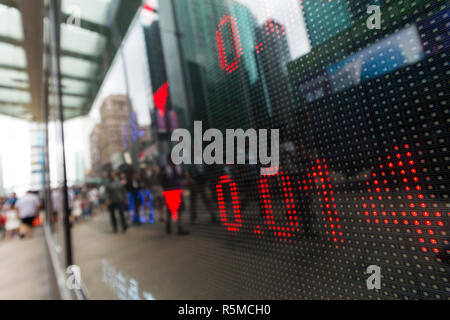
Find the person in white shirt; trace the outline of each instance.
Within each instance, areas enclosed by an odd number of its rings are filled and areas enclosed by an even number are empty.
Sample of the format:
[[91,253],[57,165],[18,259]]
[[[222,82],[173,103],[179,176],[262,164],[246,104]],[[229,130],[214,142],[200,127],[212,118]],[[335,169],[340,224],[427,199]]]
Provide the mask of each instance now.
[[39,197],[30,191],[28,191],[25,196],[18,200],[16,204],[19,214],[19,218],[21,219],[22,223],[20,227],[20,234],[21,238],[32,235],[33,226],[33,222],[38,213],[40,202]]
[[18,214],[17,209],[16,209],[14,204],[8,204],[6,210],[5,214],[6,218],[5,229],[6,233],[5,234],[5,239],[9,239],[13,237],[17,233],[19,233],[20,223],[20,219],[18,218]]
[[99,205],[99,192],[97,188],[96,187],[92,187],[88,192],[89,206],[89,214],[95,215],[98,207]]

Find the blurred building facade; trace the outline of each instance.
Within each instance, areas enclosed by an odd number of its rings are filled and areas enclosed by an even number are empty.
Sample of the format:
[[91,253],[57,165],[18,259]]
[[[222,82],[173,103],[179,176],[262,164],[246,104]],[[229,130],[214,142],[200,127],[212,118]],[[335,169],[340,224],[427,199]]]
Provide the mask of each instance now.
[[151,141],[151,135],[150,127],[141,127],[137,125],[134,113],[130,114],[130,110],[127,95],[109,95],[103,102],[100,109],[100,122],[96,124],[90,136],[91,164],[91,175],[94,177],[102,177],[102,168],[114,162],[114,166],[120,165],[124,161],[123,156],[126,151],[131,148],[131,145],[140,141]]

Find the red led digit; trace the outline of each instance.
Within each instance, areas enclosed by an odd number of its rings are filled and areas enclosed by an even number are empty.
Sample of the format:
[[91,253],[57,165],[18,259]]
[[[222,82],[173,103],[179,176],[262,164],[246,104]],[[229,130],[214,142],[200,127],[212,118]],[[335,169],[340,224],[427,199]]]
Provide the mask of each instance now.
[[264,51],[264,47],[262,42],[258,42],[260,43],[255,46],[256,52],[257,53],[259,54],[260,53]]
[[328,240],[338,243],[338,242],[343,243],[344,242],[341,222],[336,207],[333,188],[329,174],[328,167],[325,159],[317,159],[314,166],[310,169],[308,169],[307,178],[303,182],[303,186],[298,187],[301,190],[310,190],[316,193],[319,197],[323,223],[325,228],[325,232]]
[[[278,181],[281,185],[281,191],[283,194],[284,201],[287,212],[287,223],[284,225],[280,225],[276,223],[275,216],[273,209],[273,204],[269,188],[269,175],[261,177],[259,183],[259,189],[261,200],[261,204],[264,217],[264,221],[269,231],[275,235],[284,239],[295,237],[296,233],[300,231],[298,218],[296,209],[296,205],[293,196],[293,187],[289,175],[282,171],[272,175],[278,178]],[[254,233],[259,234],[263,233],[260,226],[257,226]],[[275,172],[276,170],[270,169],[269,171]]]
[[[386,224],[392,223],[396,225],[401,225],[408,230],[412,231],[418,238],[421,252],[439,254],[439,245],[445,245],[436,238],[443,229],[444,223],[441,212],[437,210],[438,204],[427,204],[423,189],[419,181],[418,172],[416,164],[416,160],[408,144],[402,147],[394,146],[394,152],[386,156],[386,163],[380,164],[377,172],[372,173],[372,180],[367,182],[368,190],[371,194],[367,197],[361,197],[364,201],[363,206],[365,217],[367,223]],[[400,185],[401,194],[397,197],[388,186],[388,178],[395,179]],[[406,198],[406,202],[399,205],[397,198]],[[383,207],[379,203],[383,201]]]
[[286,31],[284,26],[276,22],[272,19],[268,19],[265,23],[265,29],[266,35],[271,35],[271,34],[276,37],[281,38],[281,36],[285,36],[286,35]]
[[[216,186],[220,215],[220,219],[223,225],[226,226],[229,231],[238,232],[242,226],[242,217],[240,207],[240,202],[236,183],[231,180],[230,176],[226,175],[221,177],[220,178],[219,182]],[[223,187],[226,183],[229,186],[231,194],[233,207],[234,217],[234,222],[229,222],[227,216]]]
[[[238,68],[239,64],[239,60],[243,53],[242,45],[239,32],[239,28],[238,24],[237,19],[229,15],[225,15],[219,24],[216,33],[217,48],[219,57],[219,63],[222,69],[223,69],[230,73],[234,72]],[[233,40],[233,45],[235,52],[235,60],[231,64],[228,60],[226,51],[225,46],[224,38],[222,30],[229,23],[231,31]]]

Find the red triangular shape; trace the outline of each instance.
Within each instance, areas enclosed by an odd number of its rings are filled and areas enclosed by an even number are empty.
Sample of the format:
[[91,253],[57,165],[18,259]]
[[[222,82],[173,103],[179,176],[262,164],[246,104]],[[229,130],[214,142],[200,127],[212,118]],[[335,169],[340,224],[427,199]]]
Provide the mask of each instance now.
[[172,219],[175,221],[179,220],[178,219],[178,214],[181,204],[181,200],[182,190],[180,189],[181,190],[177,190],[167,191],[163,192],[167,206],[171,213]]
[[168,82],[167,82],[162,86],[154,93],[153,97],[155,105],[155,106],[159,111],[162,116],[164,116],[166,111],[165,109],[168,97]]

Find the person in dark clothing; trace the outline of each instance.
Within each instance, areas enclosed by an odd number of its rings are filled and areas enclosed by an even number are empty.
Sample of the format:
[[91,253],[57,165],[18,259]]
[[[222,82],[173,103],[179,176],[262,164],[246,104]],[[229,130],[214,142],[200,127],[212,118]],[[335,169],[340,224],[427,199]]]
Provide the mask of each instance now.
[[126,189],[129,193],[131,195],[130,199],[131,203],[130,202],[131,208],[130,208],[133,212],[133,217],[132,222],[137,225],[140,224],[140,209],[142,202],[142,197],[140,193],[142,188],[140,180],[137,175],[136,172],[132,171],[131,178],[127,180]]
[[141,167],[139,173],[139,177],[140,185],[141,189],[139,194],[140,204],[142,207],[142,211],[143,215],[140,216],[141,221],[145,221],[149,223],[153,223],[155,218],[154,211],[154,199],[153,195],[151,191],[151,181],[146,167]]
[[162,222],[164,221],[164,204],[163,187],[162,189],[160,178],[159,180],[161,169],[157,166],[156,165],[152,167],[151,172],[149,179],[150,191],[153,198],[153,203],[154,207],[159,213],[159,221]]
[[[160,175],[161,184],[163,189],[163,193],[166,201],[167,210],[166,231],[168,234],[171,233],[171,220],[176,220],[178,227],[178,234],[183,235],[188,234],[182,227],[182,214],[184,210],[184,204],[182,191],[182,181],[184,174],[183,170],[180,166],[176,166],[172,161],[170,155],[168,158],[168,164],[162,168]],[[172,211],[172,204],[178,202],[179,200],[179,205],[177,209]]]
[[216,216],[214,212],[210,197],[207,193],[207,187],[208,183],[207,174],[203,165],[190,165],[188,170],[187,175],[190,191],[190,202],[191,220],[191,224],[195,224],[197,217],[197,200],[200,195],[206,207],[209,212],[210,218],[212,223],[217,223],[218,221]]
[[115,211],[118,210],[122,229],[123,233],[128,229],[124,211],[126,206],[127,198],[127,194],[124,186],[117,178],[115,170],[111,170],[108,181],[105,187],[105,193],[106,203],[108,207],[110,214],[111,222],[113,230],[116,234],[117,230],[117,224],[116,220]]
[[11,205],[15,205],[18,199],[16,194],[14,191],[7,200],[7,203]]

